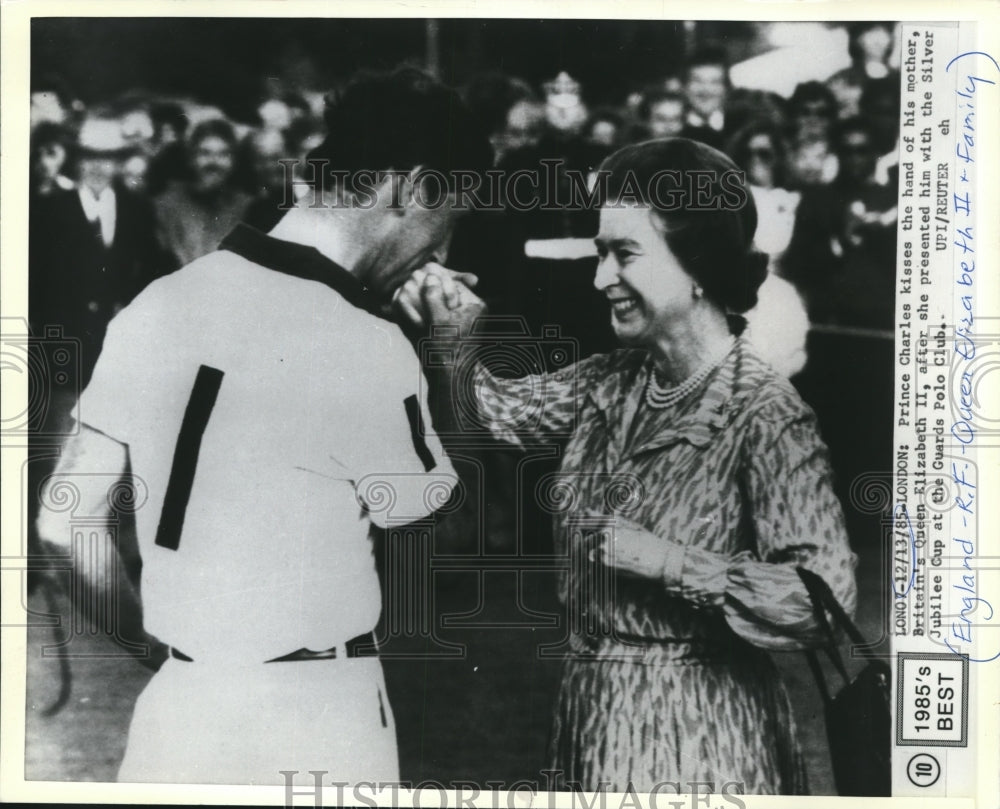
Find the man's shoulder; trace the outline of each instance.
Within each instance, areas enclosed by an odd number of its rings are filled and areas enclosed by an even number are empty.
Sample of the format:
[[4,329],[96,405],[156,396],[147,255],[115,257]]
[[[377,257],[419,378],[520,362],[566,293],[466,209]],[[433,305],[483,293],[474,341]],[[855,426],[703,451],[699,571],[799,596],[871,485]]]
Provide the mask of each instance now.
[[217,317],[236,309],[234,298],[242,286],[237,281],[237,273],[246,260],[227,251],[218,250],[201,257],[178,269],[156,279],[148,284],[123,311],[135,316],[165,309],[199,311],[214,310]]

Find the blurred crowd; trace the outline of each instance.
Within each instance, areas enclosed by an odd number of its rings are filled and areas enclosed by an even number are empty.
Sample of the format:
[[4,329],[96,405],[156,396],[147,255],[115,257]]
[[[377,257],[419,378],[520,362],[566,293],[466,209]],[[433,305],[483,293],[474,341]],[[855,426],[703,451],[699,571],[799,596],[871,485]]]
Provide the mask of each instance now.
[[[463,95],[490,134],[499,169],[533,168],[558,158],[563,169],[593,170],[604,156],[622,145],[653,137],[681,136],[698,139],[725,151],[746,171],[759,211],[758,246],[770,255],[772,272],[788,291],[812,323],[885,330],[893,321],[899,74],[888,65],[894,34],[890,25],[866,22],[848,27],[851,66],[822,81],[801,82],[790,96],[732,86],[726,47],[708,44],[690,55],[681,71],[644,87],[624,88],[617,105],[589,105],[586,87],[564,72],[537,86],[509,74],[492,72],[469,77]],[[281,207],[303,190],[280,160],[302,160],[324,137],[321,90],[286,89],[262,99],[254,122],[241,122],[189,99],[134,92],[100,105],[83,106],[64,77],[38,76],[33,81],[31,104],[30,307],[34,334],[55,323],[83,341],[84,375],[93,363],[109,319],[149,282],[211,251],[239,220],[267,231],[281,217]],[[454,238],[449,264],[476,272],[495,311],[519,315],[535,326],[556,323],[580,341],[584,353],[610,347],[606,304],[592,290],[594,257],[580,254],[577,240],[591,238],[597,229],[594,210],[482,212],[468,217]],[[528,245],[550,244],[540,251]]]

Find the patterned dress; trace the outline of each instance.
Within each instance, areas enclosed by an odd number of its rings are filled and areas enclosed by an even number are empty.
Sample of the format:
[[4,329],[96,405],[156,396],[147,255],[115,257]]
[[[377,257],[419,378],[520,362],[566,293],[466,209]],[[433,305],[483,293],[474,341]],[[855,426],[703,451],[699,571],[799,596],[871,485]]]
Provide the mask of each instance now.
[[[767,651],[803,649],[823,642],[808,596],[794,568],[803,565],[823,577],[849,613],[856,606],[855,564],[832,483],[826,448],[818,436],[814,415],[787,381],[763,362],[741,336],[723,362],[691,396],[666,409],[652,410],[643,399],[653,360],[647,352],[627,349],[592,357],[558,373],[500,380],[481,369],[475,377],[479,415],[496,437],[515,444],[530,438],[566,442],[559,473],[541,482],[536,494],[554,514],[557,550],[569,560],[559,585],[570,628],[551,741],[551,764],[565,788],[648,791],[663,782],[711,782],[717,792],[728,782],[740,782],[749,794],[798,794],[806,792],[803,764],[787,694]],[[663,540],[667,563],[662,580],[627,577],[590,561],[589,551],[607,530],[608,515],[624,516]]]

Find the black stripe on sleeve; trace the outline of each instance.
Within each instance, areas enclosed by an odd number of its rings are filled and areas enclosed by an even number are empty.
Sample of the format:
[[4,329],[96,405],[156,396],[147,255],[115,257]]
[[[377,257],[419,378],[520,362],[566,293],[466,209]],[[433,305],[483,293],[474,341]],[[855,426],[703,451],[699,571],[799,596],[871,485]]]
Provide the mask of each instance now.
[[403,400],[410,427],[412,441],[417,455],[424,467],[425,472],[429,472],[437,466],[436,461],[424,438],[424,432],[421,413],[416,395],[412,395]]
[[224,374],[221,370],[204,365],[200,365],[182,422],[175,449],[174,457],[154,544],[174,551],[178,549],[186,511],[191,492],[203,435],[214,407]]

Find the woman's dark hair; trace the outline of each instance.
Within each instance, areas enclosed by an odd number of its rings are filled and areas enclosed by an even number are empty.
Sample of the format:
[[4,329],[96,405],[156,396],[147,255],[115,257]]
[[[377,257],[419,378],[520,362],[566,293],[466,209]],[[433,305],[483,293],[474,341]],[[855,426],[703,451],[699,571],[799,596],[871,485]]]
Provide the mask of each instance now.
[[482,175],[493,166],[493,153],[485,131],[455,90],[445,86],[428,74],[415,68],[403,67],[390,72],[360,72],[346,87],[340,95],[328,97],[325,119],[329,133],[323,143],[309,154],[308,161],[327,160],[325,182],[330,188],[339,175],[351,188],[358,172],[409,171],[418,167],[444,173],[450,188],[457,178],[452,172],[468,170]]
[[[681,265],[703,289],[706,297],[728,313],[743,313],[757,305],[757,292],[767,275],[768,256],[754,247],[753,240],[757,225],[756,207],[742,171],[723,153],[702,143],[684,138],[666,138],[626,146],[607,158],[599,168],[607,173],[606,184],[600,187],[599,199],[604,205],[624,204],[635,199],[648,206],[661,224],[666,243]],[[663,183],[668,177],[675,182]],[[706,199],[718,202],[705,204]]]
[[741,167],[748,165],[751,156],[750,143],[754,138],[760,135],[766,135],[770,139],[773,150],[773,175],[775,187],[788,188],[788,182],[787,147],[781,125],[762,118],[749,123],[735,132],[726,145],[726,153]]

